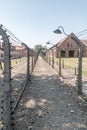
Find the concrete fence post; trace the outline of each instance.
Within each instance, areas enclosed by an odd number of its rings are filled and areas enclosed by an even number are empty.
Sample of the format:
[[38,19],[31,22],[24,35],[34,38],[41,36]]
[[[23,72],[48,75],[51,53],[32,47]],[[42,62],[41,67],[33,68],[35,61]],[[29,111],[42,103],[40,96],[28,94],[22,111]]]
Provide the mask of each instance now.
[[50,64],[50,49],[49,51],[49,66]]
[[77,84],[76,82],[78,89],[78,93],[79,95],[82,94],[82,50],[81,41],[75,36],[76,37],[71,37],[71,39],[73,39],[76,43],[78,46],[79,50],[78,63],[78,69],[77,80]]
[[0,35],[2,35],[4,50],[4,80],[3,95],[3,130],[12,130],[11,127],[11,101],[9,100],[11,100],[10,96],[11,82],[10,83],[11,77],[11,63],[10,56],[11,58],[10,53],[10,45],[8,37],[6,33],[6,30],[3,29],[3,26],[0,26]]
[[76,74],[76,66],[75,68],[75,76]]
[[62,60],[62,67],[64,70],[64,57]]
[[30,59],[29,52],[29,48],[27,48],[27,80],[31,79],[30,78]]
[[78,94],[82,94],[82,47],[79,47],[79,52],[78,65],[78,75],[77,79],[78,89]]
[[54,52],[52,48],[52,68],[54,68]]
[[24,45],[26,47],[27,53],[27,80],[30,80],[30,58],[29,51],[29,47],[24,43],[21,44]]
[[49,64],[49,52],[47,50],[47,61]]
[[33,71],[34,63],[34,59],[32,54],[32,66],[31,64],[32,68],[32,73]]
[[59,50],[59,76],[61,76],[61,50],[59,48],[58,52]]

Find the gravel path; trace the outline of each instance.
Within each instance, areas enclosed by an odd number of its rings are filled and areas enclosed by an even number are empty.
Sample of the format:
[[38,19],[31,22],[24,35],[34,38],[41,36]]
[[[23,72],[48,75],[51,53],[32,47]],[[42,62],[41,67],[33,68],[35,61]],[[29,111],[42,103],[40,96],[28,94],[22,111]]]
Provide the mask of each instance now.
[[35,67],[31,81],[32,83],[27,85],[22,98],[20,102],[18,107],[15,112],[15,130],[87,130],[87,105],[82,99],[81,101],[79,95],[78,97],[74,88],[63,83],[56,74],[54,70],[40,57],[39,58]]

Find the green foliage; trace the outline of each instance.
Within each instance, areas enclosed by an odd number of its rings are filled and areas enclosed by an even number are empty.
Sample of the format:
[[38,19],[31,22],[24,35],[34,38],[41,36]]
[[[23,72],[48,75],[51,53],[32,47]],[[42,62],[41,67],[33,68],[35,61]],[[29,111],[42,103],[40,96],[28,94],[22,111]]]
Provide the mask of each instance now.
[[37,54],[41,54],[40,53],[45,51],[47,49],[46,46],[43,46],[40,44],[36,45],[35,44],[34,50]]

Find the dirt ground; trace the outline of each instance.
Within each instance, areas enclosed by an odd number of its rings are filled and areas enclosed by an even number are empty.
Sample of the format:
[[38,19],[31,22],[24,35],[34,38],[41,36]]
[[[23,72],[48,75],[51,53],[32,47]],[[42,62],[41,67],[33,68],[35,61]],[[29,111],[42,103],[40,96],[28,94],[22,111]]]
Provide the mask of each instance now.
[[[27,64],[26,66],[26,61],[22,61],[18,63],[13,66],[11,73],[11,77],[13,80],[11,82],[11,91],[12,89],[11,94],[11,100],[15,101],[14,102],[14,104],[15,104],[18,97],[23,86],[24,85],[22,85],[26,78],[26,70],[27,66],[26,68]],[[0,68],[0,113],[3,113],[1,112],[3,111],[1,107],[3,104],[2,105],[1,101],[3,101],[2,94],[3,96],[3,89],[4,85],[3,78],[4,76],[1,69]],[[3,117],[2,119],[3,115],[1,114],[0,115],[0,130],[2,128],[2,124],[1,124],[3,121]]]
[[29,83],[26,88],[21,99],[18,107],[15,112],[15,130],[87,130],[87,103],[79,96],[77,94],[76,88],[70,85],[68,85],[61,80],[60,79],[56,74],[54,70],[40,57],[39,57],[35,67],[34,70],[31,80],[31,84]]
[[[69,85],[76,86],[76,82],[78,73],[76,69],[76,71],[73,69],[69,68],[65,69],[67,68],[63,68],[62,64],[61,67],[61,80],[65,83]],[[82,91],[87,97],[87,76],[83,76],[82,74]],[[57,75],[58,73],[59,75],[59,65],[55,64],[54,65],[54,69]],[[52,66],[52,62],[51,61],[50,66]]]

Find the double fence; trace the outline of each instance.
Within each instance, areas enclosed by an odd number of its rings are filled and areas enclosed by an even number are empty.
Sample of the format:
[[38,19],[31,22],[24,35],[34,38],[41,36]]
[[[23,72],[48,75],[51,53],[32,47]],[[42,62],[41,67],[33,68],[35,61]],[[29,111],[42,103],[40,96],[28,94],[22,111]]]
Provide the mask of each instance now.
[[31,74],[32,74],[34,67],[38,57],[36,53],[24,43],[22,42],[16,37],[7,29],[4,26],[0,25],[0,42],[1,40],[0,49],[0,113],[1,111],[0,118],[0,129],[6,130],[10,130],[14,129],[14,120],[13,122],[14,117],[14,113],[17,106],[24,90],[27,84],[28,82],[29,84]]
[[[87,71],[86,67],[87,63],[87,57],[82,57],[82,62],[80,65],[79,62],[80,58],[79,57],[75,58],[74,57],[70,58],[69,56],[69,58],[63,57],[61,57],[61,52],[60,55],[58,51],[58,57],[54,55],[54,52],[52,48],[47,50],[45,55],[43,55],[43,58],[47,61],[50,66],[52,66],[52,68],[54,68],[59,76],[63,77],[63,80],[64,82],[76,87],[76,90],[79,95],[78,90],[79,89],[78,86],[80,86],[81,84],[82,89],[82,93],[87,95]],[[81,68],[82,67],[82,71],[81,73],[82,77],[80,77],[79,72]],[[81,65],[82,63],[82,66]],[[80,85],[79,84],[80,82]]]

